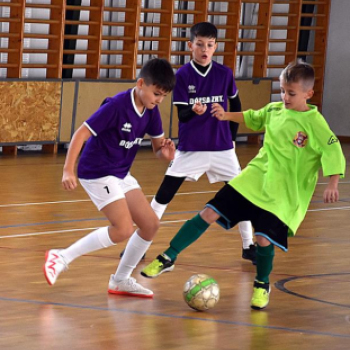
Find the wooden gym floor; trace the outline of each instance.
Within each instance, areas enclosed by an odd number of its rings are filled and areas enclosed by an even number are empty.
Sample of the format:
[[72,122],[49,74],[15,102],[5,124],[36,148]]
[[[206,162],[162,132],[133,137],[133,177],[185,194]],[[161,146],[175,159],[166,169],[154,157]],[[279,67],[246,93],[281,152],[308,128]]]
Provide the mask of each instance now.
[[[51,155],[19,153],[17,157],[0,156],[1,185],[0,194],[0,349],[82,349],[86,350],[135,349],[189,349],[193,350],[220,349],[298,350],[313,349],[349,349],[350,339],[350,226],[349,222],[350,198],[350,170],[348,164],[346,177],[340,184],[340,202],[330,205],[322,203],[322,194],[326,182],[321,176],[307,216],[296,237],[291,239],[288,254],[276,250],[275,266],[271,276],[272,288],[270,306],[264,311],[251,311],[250,302],[255,268],[250,262],[241,259],[241,240],[237,229],[226,231],[214,224],[202,238],[180,255],[174,271],[151,281],[138,275],[141,268],[163,250],[185,220],[195,215],[222,185],[209,185],[204,175],[198,183],[185,183],[163,217],[160,230],[144,261],[140,263],[134,275],[140,282],[155,292],[153,300],[107,295],[108,276],[114,272],[125,244],[92,253],[75,260],[52,288],[47,284],[42,272],[45,250],[53,248],[66,247],[95,228],[107,225],[106,219],[95,208],[81,188],[69,193],[62,190],[60,183],[65,154]],[[194,273],[207,273],[217,280],[221,289],[221,299],[215,308],[207,312],[194,312],[181,299],[184,282]],[[160,184],[167,165],[156,160],[149,149],[142,149],[137,156],[132,172],[142,185],[144,192],[150,201]],[[237,152],[243,167],[257,152],[258,146],[239,144]],[[346,143],[343,147],[349,164],[350,145]]]

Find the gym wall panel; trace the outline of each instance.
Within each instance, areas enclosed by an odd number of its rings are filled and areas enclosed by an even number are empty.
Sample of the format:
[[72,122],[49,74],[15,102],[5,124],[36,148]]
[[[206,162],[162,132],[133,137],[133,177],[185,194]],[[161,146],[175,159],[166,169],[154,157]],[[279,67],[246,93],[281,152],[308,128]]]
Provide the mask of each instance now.
[[[85,82],[79,82],[79,86],[77,98],[77,103],[76,116],[74,126],[75,130],[98,109],[102,101],[107,97],[116,95],[118,93],[134,87],[136,82],[98,82],[92,81],[88,82],[84,81]],[[169,131],[171,108],[171,93],[162,102],[159,107],[162,119],[163,127],[165,133],[165,137],[169,137]]]
[[75,92],[76,82],[62,82],[62,97],[61,116],[60,121],[59,142],[70,142],[72,134],[72,128],[74,109]]
[[350,39],[349,41],[350,25],[349,17],[350,11],[350,0],[339,0],[331,2],[331,7],[329,33],[329,38],[327,46],[327,51],[325,75],[325,84],[324,88],[322,112],[327,121],[335,134],[339,136],[350,137],[349,99],[350,93],[350,71],[348,67],[348,63],[350,59]]
[[0,86],[0,143],[33,142],[33,141],[46,142],[56,142],[58,135],[61,97],[61,82],[43,81],[1,81]]

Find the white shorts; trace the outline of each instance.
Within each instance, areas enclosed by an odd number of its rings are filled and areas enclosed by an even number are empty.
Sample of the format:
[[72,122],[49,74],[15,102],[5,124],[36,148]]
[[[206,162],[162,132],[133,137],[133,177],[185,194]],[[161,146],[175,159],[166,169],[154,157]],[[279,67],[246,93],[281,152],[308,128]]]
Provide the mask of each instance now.
[[206,172],[209,182],[212,183],[226,181],[230,180],[241,172],[241,168],[234,149],[221,151],[190,152],[178,151],[177,149],[174,160],[170,164],[166,172],[166,175],[177,177],[186,177],[186,181],[197,181]]
[[78,178],[82,186],[98,209],[99,210],[103,209],[107,205],[115,201],[125,198],[125,193],[135,189],[139,189],[141,188],[136,179],[128,173],[126,177],[123,179],[118,178],[114,176],[108,176],[100,178],[87,180]]

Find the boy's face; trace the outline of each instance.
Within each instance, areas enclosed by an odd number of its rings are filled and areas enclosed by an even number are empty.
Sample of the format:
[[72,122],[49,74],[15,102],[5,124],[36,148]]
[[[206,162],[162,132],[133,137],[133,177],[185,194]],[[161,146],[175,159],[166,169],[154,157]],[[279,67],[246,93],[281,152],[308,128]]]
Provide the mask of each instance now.
[[314,92],[312,88],[309,88],[305,86],[302,81],[289,83],[286,83],[282,76],[280,80],[281,97],[286,109],[290,109],[298,111],[305,111],[309,110],[307,105],[307,101],[312,97]]
[[188,43],[189,48],[192,53],[192,57],[194,61],[200,65],[205,66],[206,66],[211,62],[212,58],[213,55],[217,47],[216,39],[215,38],[211,38],[199,36],[196,36],[192,43],[190,40]]
[[156,106],[159,105],[168,94],[168,92],[166,92],[158,87],[154,85],[147,85],[143,78],[139,78],[141,79],[138,79],[136,84],[138,92],[136,94],[135,98],[135,102],[138,106],[139,107],[143,106],[148,109],[152,109]]

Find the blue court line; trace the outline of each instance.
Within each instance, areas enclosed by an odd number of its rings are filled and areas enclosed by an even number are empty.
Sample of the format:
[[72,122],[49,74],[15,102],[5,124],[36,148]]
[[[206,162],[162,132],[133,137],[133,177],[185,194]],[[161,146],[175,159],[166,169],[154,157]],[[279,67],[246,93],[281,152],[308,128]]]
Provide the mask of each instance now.
[[[94,306],[90,306],[66,303],[48,302],[33,300],[20,299],[12,298],[0,297],[0,301],[7,301],[19,303],[25,303],[41,305],[46,305],[59,306],[69,308],[81,309],[99,311],[103,311],[118,312],[138,315],[149,316],[153,316],[157,317],[174,319],[187,320],[192,320],[216,323],[237,326],[242,326],[254,328],[260,328],[272,330],[277,330],[295,333],[301,333],[313,335],[327,336],[339,338],[345,338],[350,339],[350,335],[327,332],[316,331],[307,329],[296,329],[278,326],[269,326],[259,325],[243,322],[232,321],[226,320],[216,320],[197,317],[183,316],[172,315],[154,312],[150,312],[129,310],[115,308],[111,308]],[[251,311],[254,312],[267,312],[265,311]]]
[[92,221],[107,220],[105,217],[100,217],[102,218],[98,218],[80,219],[69,220],[53,221],[46,222],[30,223],[24,224],[10,225],[0,226],[0,229],[12,228],[25,227],[36,226],[52,224],[61,224],[65,223],[82,222]]
[[[101,218],[78,219],[69,220],[53,221],[44,222],[30,223],[23,224],[7,225],[0,226],[0,229],[15,228],[24,227],[28,227],[44,225],[62,224],[65,223],[87,222],[91,221],[108,220],[104,217],[99,217]],[[176,215],[185,214],[195,214],[204,208],[199,210],[187,211],[183,211],[164,213],[164,216]],[[338,203],[339,202],[350,202],[350,198],[347,198],[343,199],[339,199]],[[317,201],[313,201],[310,203],[323,203],[323,200],[319,200]]]

